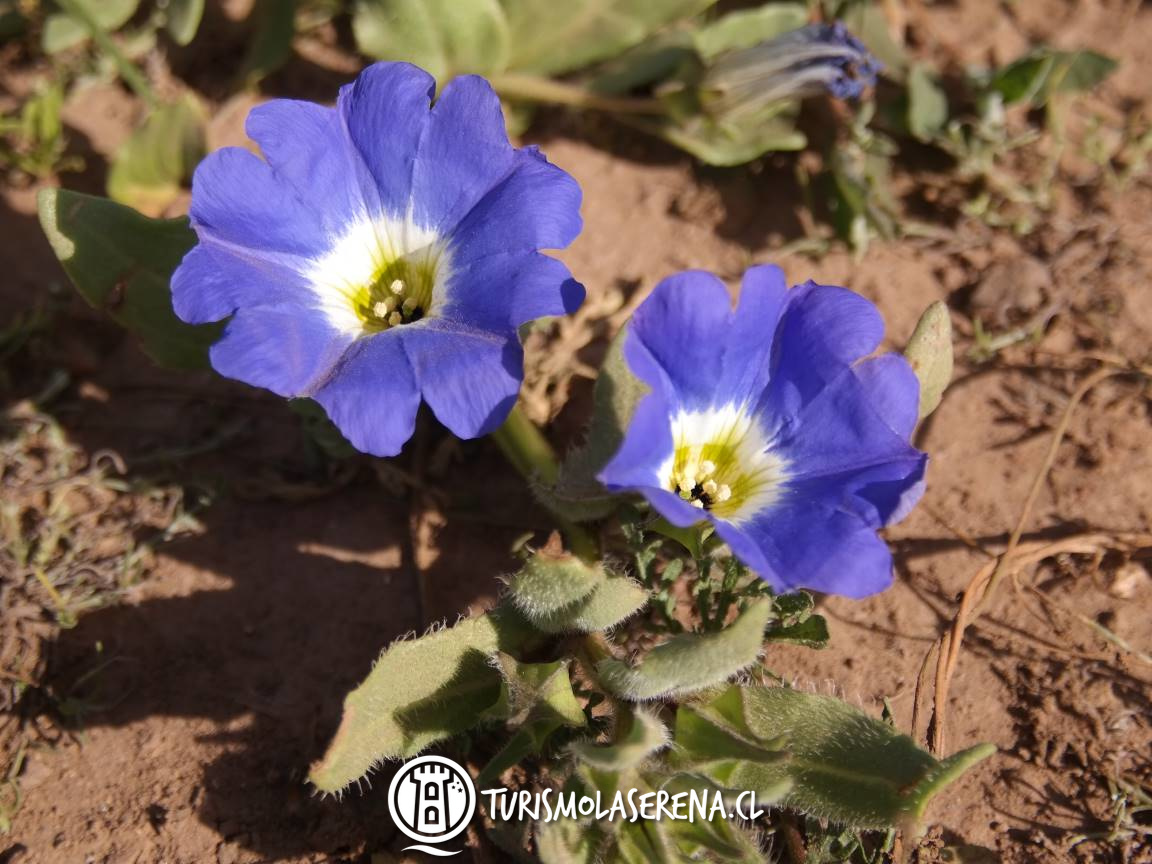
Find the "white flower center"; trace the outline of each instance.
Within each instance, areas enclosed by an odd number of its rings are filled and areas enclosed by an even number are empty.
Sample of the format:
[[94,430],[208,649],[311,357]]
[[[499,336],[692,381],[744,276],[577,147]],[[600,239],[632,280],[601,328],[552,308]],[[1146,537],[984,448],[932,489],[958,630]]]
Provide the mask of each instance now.
[[413,322],[437,313],[445,301],[446,288],[451,272],[447,243],[432,230],[418,226],[410,221],[384,217],[373,219],[362,217],[350,224],[325,255],[313,260],[305,276],[314,291],[318,306],[334,326],[346,332],[361,335]]
[[759,426],[743,406],[729,405],[697,412],[681,412],[672,418],[673,456],[660,468],[660,480],[665,487],[693,505],[731,522],[747,520],[776,501],[787,476],[785,462],[771,451],[771,444]]

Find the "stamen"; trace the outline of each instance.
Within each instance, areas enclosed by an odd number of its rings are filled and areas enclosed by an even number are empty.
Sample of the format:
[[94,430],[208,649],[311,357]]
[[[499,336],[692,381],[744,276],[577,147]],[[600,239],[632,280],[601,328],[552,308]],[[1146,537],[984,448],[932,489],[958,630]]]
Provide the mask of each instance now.
[[401,309],[403,314],[407,316],[412,314],[418,306],[418,301],[414,298],[409,297],[402,302]]
[[389,290],[394,294],[399,295],[403,294],[405,287],[404,281],[400,279],[396,279],[391,282]]
[[394,311],[388,317],[387,321],[390,326],[397,326],[403,323],[403,318],[400,312]]

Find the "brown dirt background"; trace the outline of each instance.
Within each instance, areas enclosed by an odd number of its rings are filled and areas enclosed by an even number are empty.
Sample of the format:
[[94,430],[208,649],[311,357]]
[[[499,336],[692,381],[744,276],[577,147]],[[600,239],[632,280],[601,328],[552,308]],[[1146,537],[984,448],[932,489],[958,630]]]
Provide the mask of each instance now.
[[[493,601],[517,535],[547,526],[488,442],[453,444],[427,428],[406,462],[379,479],[365,465],[321,481],[302,467],[296,417],[274,398],[206,375],[180,376],[153,370],[130,341],[74,301],[41,348],[40,360],[68,370],[72,383],[54,411],[84,461],[107,449],[122,455],[130,476],[181,489],[219,489],[196,530],[157,547],[147,577],[43,646],[50,692],[83,705],[67,725],[45,713],[28,721],[42,731],[19,778],[24,800],[11,835],[0,838],[0,862],[386,862],[396,849],[380,783],[340,802],[310,796],[303,774],[335,728],[343,694],[365,674],[380,648],[401,634]],[[959,594],[987,556],[1002,550],[1088,352],[1112,352],[1148,363],[1152,333],[1152,185],[1146,175],[1121,190],[1076,182],[1075,165],[1065,172],[1044,225],[1026,239],[942,214],[939,236],[875,244],[860,258],[836,249],[819,259],[777,251],[804,232],[788,161],[770,159],[757,170],[709,170],[599,118],[554,115],[531,138],[584,186],[586,231],[564,256],[595,302],[617,291],[637,301],[661,276],[686,267],[707,268],[733,280],[752,262],[776,261],[791,277],[848,285],[881,305],[892,346],[903,345],[925,304],[948,299],[961,337],[956,381],[919,442],[933,457],[925,503],[890,535],[899,562],[896,587],[868,601],[824,600],[834,639],[827,650],[772,649],[765,664],[802,686],[837,694],[876,714],[887,697],[900,727],[911,731],[915,685],[925,653],[954,615]],[[1108,830],[1110,776],[1151,782],[1152,582],[1145,567],[1062,556],[1003,584],[983,618],[970,629],[949,702],[948,751],[991,740],[1001,751],[935,802],[932,843],[987,846],[1007,862],[1152,861],[1149,843],[1069,845],[1075,835]],[[916,53],[946,67],[1013,59],[1035,43],[1104,51],[1121,59],[1119,71],[1086,103],[1094,110],[1149,117],[1152,6],[1119,0],[904,3]],[[1152,440],[1147,383],[1120,377],[1096,387],[1076,414],[1026,530],[1026,542],[1083,531],[1147,532],[1152,524]],[[0,300],[6,320],[49,290],[69,290],[34,220],[34,190],[5,187],[0,202]],[[67,186],[99,192],[101,160],[125,138],[139,108],[120,88],[98,87],[71,101],[67,120],[91,167]],[[995,315],[1055,302],[1060,310],[1038,345],[1014,347],[982,366],[963,360],[976,299]],[[298,60],[273,80],[272,93],[332,98],[340,77]],[[587,403],[588,384],[577,375],[554,432],[569,440]],[[247,102],[233,100],[214,122],[214,144],[238,143]],[[1021,280],[994,274],[1027,259],[1046,273],[1041,297],[1022,296]],[[200,445],[239,423],[239,431],[199,455],[155,462],[147,454]],[[104,527],[112,541],[148,528],[128,519]],[[1094,620],[1127,640],[1133,652],[1100,638]],[[16,94],[25,70],[9,68],[3,78]],[[580,351],[580,363],[595,363],[595,343]],[[420,570],[425,580],[424,610],[415,587]]]

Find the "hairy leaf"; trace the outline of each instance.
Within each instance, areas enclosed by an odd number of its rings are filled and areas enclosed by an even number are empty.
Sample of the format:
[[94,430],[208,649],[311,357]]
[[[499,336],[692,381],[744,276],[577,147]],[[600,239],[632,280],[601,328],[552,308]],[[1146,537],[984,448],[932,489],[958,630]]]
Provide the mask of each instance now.
[[528,636],[524,623],[508,610],[498,610],[416,639],[395,642],[381,656],[364,682],[345,698],[343,719],[324,757],[312,765],[308,778],[321,792],[339,792],[386,760],[411,757],[434,743],[468,729],[492,715],[492,708],[507,698],[502,692],[504,678],[489,662],[491,655],[516,648]]
[[614,56],[644,40],[659,29],[673,22],[696,14],[713,5],[717,0],[568,0],[558,3],[553,0],[501,0],[507,16],[511,40],[508,68],[514,71],[550,75],[571,71]]
[[182,369],[205,368],[208,364],[208,348],[219,335],[222,325],[188,325],[178,319],[172,309],[169,283],[172,272],[197,240],[186,219],[152,220],[129,208],[106,199],[57,189],[44,189],[38,199],[40,222],[56,255],[83,298],[95,308],[101,309],[140,338],[147,353],[161,366]]
[[380,59],[409,61],[424,68],[442,84],[457,75],[467,73],[488,74],[506,69],[509,56],[509,26],[499,0],[357,0],[353,13],[353,32],[361,52]]
[[532,621],[549,620],[551,616],[587,597],[606,579],[600,563],[590,564],[562,549],[558,540],[535,552],[509,581],[509,593],[513,604]]
[[597,664],[597,673],[606,687],[622,698],[637,701],[684,695],[718,684],[756,662],[762,646],[764,629],[772,613],[772,602],[766,599],[755,602],[726,628],[718,632],[681,634],[652,649],[637,666],[631,667],[615,659],[604,660]]
[[561,633],[572,632],[587,633],[603,631],[611,628],[640,611],[649,600],[649,592],[631,579],[619,574],[608,574],[605,579],[596,586],[590,594],[570,605],[541,616],[531,617],[532,623],[546,633]]
[[808,9],[804,3],[792,2],[768,3],[755,8],[733,11],[702,27],[694,35],[694,42],[700,57],[707,62],[723,52],[745,48],[770,40],[785,33],[802,27],[808,23]]
[[921,420],[930,415],[939,405],[953,374],[953,351],[951,322],[947,306],[941,301],[936,301],[925,310],[918,322],[904,353],[920,383],[919,416]]
[[[888,725],[839,700],[784,688],[730,688],[705,704],[682,707],[678,713],[675,741],[682,761],[734,789],[759,789],[787,782],[790,786],[780,803],[817,818],[855,828],[903,827],[915,832],[931,799],[969,767],[996,751],[991,745],[980,745],[940,761]],[[756,758],[756,751],[777,755],[773,758]]]
[[597,769],[608,771],[625,771],[637,768],[657,752],[665,748],[669,742],[669,732],[656,715],[637,708],[631,714],[621,719],[625,732],[611,745],[599,745],[590,741],[574,742],[570,747],[571,752],[583,763]]

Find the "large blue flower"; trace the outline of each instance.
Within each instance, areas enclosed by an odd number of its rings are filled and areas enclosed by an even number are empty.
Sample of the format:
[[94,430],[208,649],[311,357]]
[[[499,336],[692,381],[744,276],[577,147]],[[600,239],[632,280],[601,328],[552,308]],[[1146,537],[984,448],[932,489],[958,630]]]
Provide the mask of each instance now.
[[580,189],[572,177],[549,163],[535,148],[514,149],[508,141],[498,98],[483,78],[455,78],[429,110],[435,81],[424,71],[404,63],[378,63],[341,90],[336,108],[281,99],[256,107],[247,118],[247,133],[259,145],[263,160],[241,148],[225,148],[208,156],[195,172],[190,217],[199,240],[173,276],[174,311],[190,324],[230,319],[220,340],[211,349],[211,363],[220,373],[288,397],[314,397],[357,449],[379,455],[395,455],[410,437],[421,398],[455,435],[471,438],[491,431],[503,421],[514,403],[522,377],[522,352],[516,328],[532,319],[575,311],[585,294],[564,265],[537,250],[565,248],[580,232]]
[[807,284],[789,289],[779,268],[761,265],[746,272],[738,308],[733,312],[724,283],[710,274],[693,270],[662,281],[634,315],[623,349],[631,370],[652,391],[639,402],[620,449],[599,477],[611,491],[639,490],[666,519],[682,528],[707,519],[735,554],[778,590],[804,587],[857,598],[888,587],[893,566],[888,548],[876,530],[903,517],[922,494],[926,456],[908,443],[918,415],[919,383],[907,362],[896,353],[870,357],[883,336],[883,323],[875,305],[845,288]]

